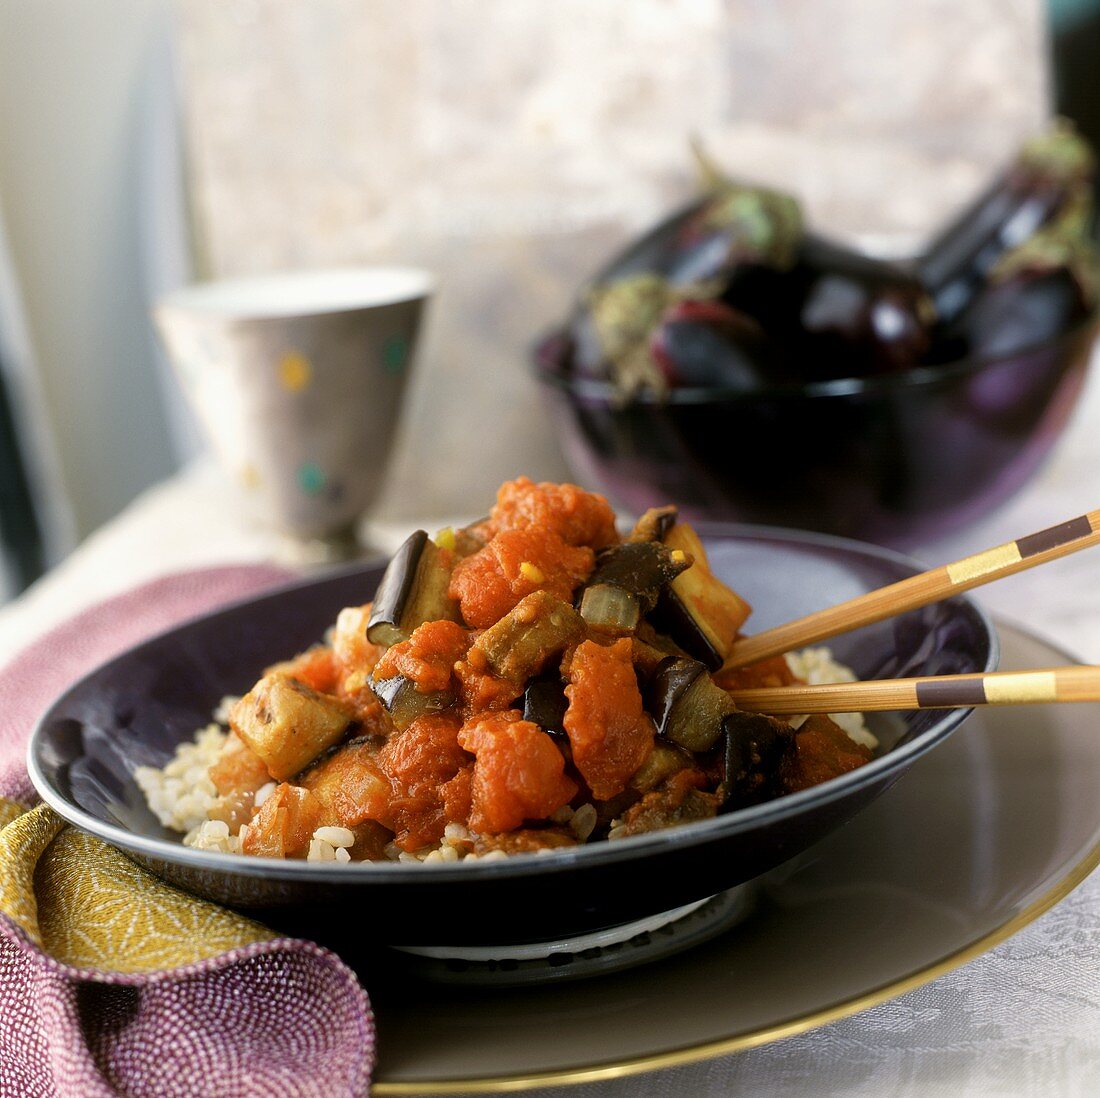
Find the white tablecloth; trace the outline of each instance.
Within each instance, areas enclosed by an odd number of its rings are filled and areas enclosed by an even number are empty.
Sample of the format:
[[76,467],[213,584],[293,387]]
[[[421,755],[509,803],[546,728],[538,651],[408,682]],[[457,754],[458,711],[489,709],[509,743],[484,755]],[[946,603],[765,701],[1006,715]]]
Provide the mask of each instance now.
[[[1100,876],[1096,875],[1029,928],[972,963],[894,1001],[796,1038],[699,1065],[607,1082],[537,1092],[591,1098],[751,1094],[758,1098],[790,1094],[914,1098],[1068,1098],[1100,1096]],[[263,559],[272,553],[273,541],[248,524],[234,495],[212,464],[201,462],[147,493],[20,599],[0,611],[0,664],[45,629],[85,606],[155,575],[199,565]],[[1042,474],[1018,497],[975,528],[915,553],[930,564],[945,562],[1100,507],[1100,375],[1091,381],[1072,425]],[[1086,661],[1100,662],[1100,550],[1093,549],[979,590],[975,596],[997,615],[1015,621],[1065,647]],[[404,532],[376,526],[372,532],[379,544],[391,546]],[[424,525],[444,525],[450,516],[425,516]]]

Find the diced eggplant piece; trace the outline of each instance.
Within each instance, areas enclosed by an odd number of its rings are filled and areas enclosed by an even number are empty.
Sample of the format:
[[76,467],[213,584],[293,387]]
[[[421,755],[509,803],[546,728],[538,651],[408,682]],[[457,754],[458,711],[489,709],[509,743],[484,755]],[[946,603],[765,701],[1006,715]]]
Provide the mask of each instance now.
[[442,691],[420,692],[413,681],[399,675],[394,677],[370,682],[371,688],[388,713],[395,729],[401,732],[420,716],[447,709],[456,701],[452,691]]
[[601,551],[597,557],[596,568],[584,591],[580,607],[582,616],[591,628],[604,632],[621,635],[633,632],[642,616],[655,608],[662,589],[691,565],[691,558],[681,550],[670,549],[658,541],[638,540],[624,542]]
[[751,612],[751,606],[711,573],[703,546],[694,530],[686,523],[677,523],[665,534],[664,545],[674,552],[679,549],[692,559],[692,566],[674,578],[661,595],[651,620],[658,630],[665,633],[684,650],[714,670],[720,667],[739,630]]
[[564,718],[569,703],[564,692],[565,684],[558,674],[550,674],[533,680],[528,686],[523,696],[523,719],[537,725],[550,735],[557,736],[565,736]]
[[272,778],[283,781],[297,774],[325,750],[341,739],[353,721],[353,715],[347,706],[338,699],[317,693],[297,680],[278,674],[266,676],[247,694],[236,703],[230,713],[230,725],[240,738],[264,763]]
[[537,590],[526,596],[503,618],[480,635],[473,645],[483,653],[495,675],[520,684],[541,671],[550,659],[584,637],[586,630],[585,621],[571,605],[543,590]]
[[722,722],[723,779],[718,790],[721,801],[721,811],[728,811],[764,801],[778,794],[780,764],[793,747],[795,734],[788,723],[762,714],[736,711],[727,715]]
[[639,518],[627,540],[631,542],[648,541],[662,541],[677,521],[678,512],[676,506],[671,505],[658,508],[650,508]]
[[659,734],[692,752],[708,751],[721,736],[724,718],[736,709],[728,693],[714,683],[704,665],[696,660],[669,657],[660,664],[645,693],[645,707],[653,718]]
[[596,567],[589,581],[589,586],[606,584],[617,586],[638,596],[645,612],[654,609],[660,590],[692,566],[693,558],[680,548],[655,541],[627,541],[603,550],[597,556]]
[[693,759],[682,750],[670,744],[658,742],[646,760],[631,778],[629,784],[631,788],[643,794],[650,792],[673,774],[693,765]]
[[407,640],[416,627],[426,621],[444,620],[459,621],[458,604],[447,596],[450,571],[444,562],[439,548],[422,529],[415,532],[402,544],[389,563],[376,592],[367,626],[367,638],[373,644],[388,646]]
[[584,589],[579,612],[590,628],[596,631],[616,635],[630,634],[637,626],[642,618],[642,603],[638,596],[624,588],[609,584],[597,584]]
[[652,678],[661,662],[670,656],[682,657],[686,654],[664,638],[647,636],[646,631],[647,623],[643,622],[639,627],[640,633],[632,636],[632,661],[641,682]]

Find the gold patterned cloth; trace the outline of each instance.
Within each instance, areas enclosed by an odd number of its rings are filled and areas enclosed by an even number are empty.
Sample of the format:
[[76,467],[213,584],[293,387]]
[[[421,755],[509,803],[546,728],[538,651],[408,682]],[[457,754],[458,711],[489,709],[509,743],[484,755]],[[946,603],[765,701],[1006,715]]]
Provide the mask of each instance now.
[[260,924],[234,912],[203,901],[166,884],[99,840],[67,826],[44,804],[25,812],[16,802],[0,799],[0,820],[6,821],[0,832],[0,911],[18,925],[30,940],[63,965],[121,973],[141,973],[189,965],[277,935]]
[[232,567],[169,576],[89,610],[33,645],[0,672],[0,1017],[0,1095],[70,1098],[124,1096],[366,1095],[374,1060],[374,1016],[355,975],[335,955],[310,942],[283,938],[258,922],[169,886],[107,844],[68,826],[44,804],[35,805],[23,762],[27,740],[36,717],[60,691],[92,667],[161,628],[279,582],[286,575],[263,567]]

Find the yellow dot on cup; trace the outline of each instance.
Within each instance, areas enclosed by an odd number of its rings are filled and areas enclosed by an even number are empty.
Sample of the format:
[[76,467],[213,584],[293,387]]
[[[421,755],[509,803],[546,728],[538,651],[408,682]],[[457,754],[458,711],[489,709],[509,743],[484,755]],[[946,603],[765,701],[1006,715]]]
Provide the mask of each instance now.
[[239,474],[240,481],[243,487],[248,490],[255,490],[259,488],[261,483],[261,476],[255,465],[248,463],[241,467]]
[[283,387],[290,392],[299,392],[305,389],[310,383],[312,379],[312,366],[308,358],[296,351],[285,353],[279,362],[279,380]]

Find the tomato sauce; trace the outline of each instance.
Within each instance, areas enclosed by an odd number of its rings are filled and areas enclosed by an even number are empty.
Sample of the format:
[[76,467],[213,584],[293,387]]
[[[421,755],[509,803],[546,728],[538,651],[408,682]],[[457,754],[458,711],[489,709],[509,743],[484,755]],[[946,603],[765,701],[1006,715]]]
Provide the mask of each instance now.
[[574,651],[569,668],[569,686],[564,690],[569,703],[564,719],[572,750],[573,762],[597,799],[607,801],[622,792],[628,779],[644,762],[654,746],[654,726],[644,711],[632,660],[632,642],[626,637],[607,647],[587,640]]

